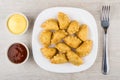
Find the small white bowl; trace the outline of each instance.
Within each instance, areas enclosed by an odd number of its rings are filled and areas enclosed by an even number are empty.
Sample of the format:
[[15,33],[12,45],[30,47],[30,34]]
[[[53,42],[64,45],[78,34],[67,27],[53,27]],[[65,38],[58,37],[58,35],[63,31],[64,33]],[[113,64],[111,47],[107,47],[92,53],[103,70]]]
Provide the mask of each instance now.
[[[29,56],[29,49],[28,48],[24,43],[20,42],[16,42],[12,43],[12,44],[8,46],[6,54],[7,60],[11,63],[16,65],[20,65],[23,64],[28,60]],[[19,63],[15,63],[10,60],[8,56],[8,51],[10,47],[14,44],[17,43],[21,44],[26,48],[27,52],[27,56],[25,60],[23,62]]]
[[[29,22],[27,16],[26,17],[23,13],[19,12],[15,12],[10,14],[9,14],[6,20],[6,26],[9,32],[15,35],[22,35],[28,30]],[[14,15],[17,14],[22,15],[25,19],[27,23],[26,29],[22,32],[18,34],[15,34],[9,30],[8,26],[8,22],[9,18],[13,15]]]

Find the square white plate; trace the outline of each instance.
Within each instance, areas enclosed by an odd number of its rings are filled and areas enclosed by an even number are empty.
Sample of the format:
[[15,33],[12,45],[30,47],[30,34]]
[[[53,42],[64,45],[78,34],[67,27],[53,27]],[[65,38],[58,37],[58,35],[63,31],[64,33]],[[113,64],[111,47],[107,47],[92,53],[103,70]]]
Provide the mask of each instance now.
[[[55,8],[50,8],[45,10],[40,13],[35,22],[33,31],[32,40],[32,47],[34,59],[37,64],[42,68],[48,71],[60,73],[68,73],[79,72],[87,69],[91,67],[95,61],[97,55],[98,41],[98,35],[97,26],[94,18],[88,11],[81,9],[77,8],[65,7],[53,7]],[[40,33],[43,29],[40,27],[42,23],[46,20],[50,18],[57,18],[58,11],[59,12],[63,12],[69,16],[71,20],[76,20],[80,22],[81,24],[84,23],[88,25],[89,29],[89,33],[90,33],[89,37],[92,41],[93,39],[93,47],[91,53],[87,56],[83,58],[84,62],[85,63],[79,66],[75,66],[69,63],[61,64],[54,64],[50,63],[50,61],[44,57],[40,51],[40,49],[42,46],[39,42],[39,35]]]

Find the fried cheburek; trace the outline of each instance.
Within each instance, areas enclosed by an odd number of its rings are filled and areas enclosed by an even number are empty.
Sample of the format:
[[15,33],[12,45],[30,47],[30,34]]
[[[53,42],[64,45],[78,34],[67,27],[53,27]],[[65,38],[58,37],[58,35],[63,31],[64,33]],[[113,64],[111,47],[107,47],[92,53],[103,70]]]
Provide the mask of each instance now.
[[60,28],[61,29],[67,29],[68,25],[69,25],[70,21],[69,17],[65,14],[61,12],[59,12],[58,15],[58,20]]
[[56,30],[58,31],[54,32],[52,37],[51,44],[55,44],[61,41],[64,37],[68,35],[67,31],[66,33],[65,30]]
[[56,48],[52,48],[44,47],[45,48],[41,48],[41,51],[44,56],[49,59],[50,59],[55,55],[57,51]]
[[60,64],[68,62],[66,57],[65,54],[61,53],[56,54],[51,60],[51,63],[58,64]]
[[59,12],[57,17],[57,21],[56,19],[49,19],[44,22],[43,23],[41,26],[44,30],[43,31],[40,35],[39,39],[42,44],[45,47],[41,48],[42,55],[46,57],[46,58],[50,60],[51,63],[56,64],[62,64],[68,62],[73,64],[74,65],[78,66],[83,64],[83,62],[82,58],[83,58],[89,54],[92,48],[93,43],[92,40],[88,40],[88,26],[85,24],[80,25],[78,21],[74,20],[70,21],[69,17],[65,13]]
[[67,31],[69,34],[73,34],[77,32],[78,31],[80,26],[79,23],[80,22],[78,22],[74,20],[74,21],[71,22],[67,30]]
[[40,34],[40,35],[39,39],[42,44],[47,47],[50,45],[51,40],[52,32],[46,30],[44,31]]
[[90,52],[92,48],[93,42],[90,40],[86,40],[88,41],[84,41],[76,50],[77,54],[81,57],[87,56]]
[[41,25],[43,29],[44,28],[46,30],[59,30],[58,24],[57,20],[53,19],[49,19],[46,21]]
[[57,43],[55,47],[62,53],[65,53],[70,50],[72,49],[64,43],[58,43],[58,45]]
[[66,44],[73,48],[77,48],[80,44],[81,43],[83,42],[78,38],[75,36],[68,36],[63,39]]
[[88,37],[88,28],[86,24],[82,24],[84,25],[81,25],[78,33],[77,32],[77,36],[83,41],[86,41]]
[[73,64],[78,66],[82,64],[83,62],[81,58],[74,52],[70,50],[71,51],[67,51],[67,57],[69,62]]

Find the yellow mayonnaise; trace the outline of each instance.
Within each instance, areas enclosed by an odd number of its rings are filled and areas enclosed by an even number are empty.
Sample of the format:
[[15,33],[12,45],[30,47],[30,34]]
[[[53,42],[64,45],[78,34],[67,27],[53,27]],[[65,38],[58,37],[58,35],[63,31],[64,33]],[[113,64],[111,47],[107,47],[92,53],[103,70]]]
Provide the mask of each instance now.
[[27,26],[27,21],[25,17],[23,15],[19,14],[13,14],[13,15],[9,17],[7,24],[9,30],[14,34],[18,34],[22,33],[26,30]]

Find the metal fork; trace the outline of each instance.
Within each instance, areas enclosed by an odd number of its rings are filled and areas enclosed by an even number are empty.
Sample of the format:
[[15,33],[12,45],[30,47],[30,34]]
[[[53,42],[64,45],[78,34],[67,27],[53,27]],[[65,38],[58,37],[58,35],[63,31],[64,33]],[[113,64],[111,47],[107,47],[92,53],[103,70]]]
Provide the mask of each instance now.
[[108,43],[107,30],[108,29],[110,24],[109,21],[109,20],[110,6],[109,5],[103,6],[102,5],[101,19],[101,26],[103,27],[104,31],[104,46],[103,53],[102,66],[102,71],[104,75],[107,75],[109,72],[109,68],[108,55]]

